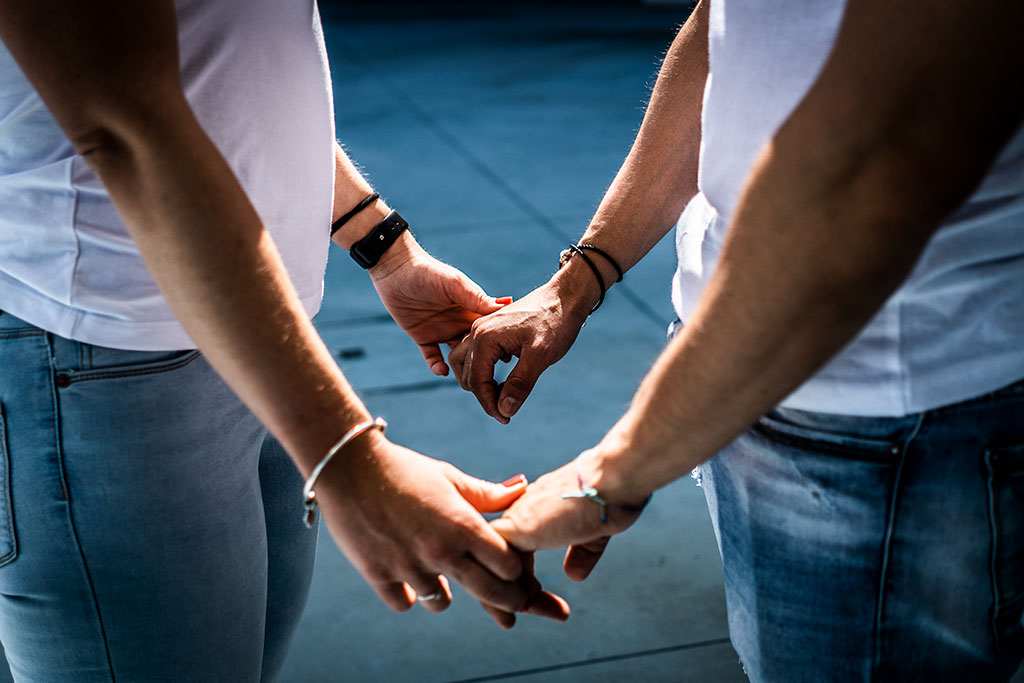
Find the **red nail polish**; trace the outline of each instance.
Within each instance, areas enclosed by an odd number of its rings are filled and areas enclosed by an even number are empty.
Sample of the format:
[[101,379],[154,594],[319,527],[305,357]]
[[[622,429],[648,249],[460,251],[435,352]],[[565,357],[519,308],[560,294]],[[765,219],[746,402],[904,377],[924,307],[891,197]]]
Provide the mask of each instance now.
[[519,474],[501,483],[505,487],[513,487],[518,485],[527,481],[525,474]]
[[495,299],[497,304],[504,305],[511,304],[513,300],[513,297],[509,296],[501,297]]

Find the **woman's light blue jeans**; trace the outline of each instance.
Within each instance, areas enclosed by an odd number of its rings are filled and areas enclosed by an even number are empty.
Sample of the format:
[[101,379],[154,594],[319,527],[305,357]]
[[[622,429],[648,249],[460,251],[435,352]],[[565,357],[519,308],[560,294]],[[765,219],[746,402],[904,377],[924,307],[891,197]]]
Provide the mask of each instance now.
[[728,448],[698,469],[722,553],[731,640],[752,680],[791,683],[891,681],[1005,681],[1018,669],[1024,650],[1024,381],[977,399],[902,418],[862,418],[780,409],[766,416]]
[[62,339],[0,311],[0,634],[15,680],[72,683],[99,681],[251,682],[272,680],[280,667],[307,596],[317,536],[301,524],[301,479],[284,452],[197,352],[140,352],[109,349]]

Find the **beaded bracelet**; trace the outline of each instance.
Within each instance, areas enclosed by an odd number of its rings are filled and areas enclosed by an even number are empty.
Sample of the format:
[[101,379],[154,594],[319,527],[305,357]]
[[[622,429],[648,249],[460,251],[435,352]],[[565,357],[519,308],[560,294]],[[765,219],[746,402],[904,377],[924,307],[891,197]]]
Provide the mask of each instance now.
[[312,528],[315,518],[317,504],[315,491],[312,490],[323,470],[333,457],[354,439],[370,429],[377,428],[384,433],[388,425],[383,418],[378,417],[373,420],[368,420],[360,423],[351,428],[335,445],[331,447],[325,456],[313,470],[305,482],[302,493],[304,510],[303,518],[306,528]]
[[560,494],[561,499],[573,499],[578,498],[591,500],[599,505],[601,523],[607,523],[609,508],[629,514],[638,514],[643,511],[651,499],[651,493],[647,496],[642,504],[638,506],[621,506],[610,503],[601,496],[595,488],[586,485],[581,474],[579,462],[582,457],[590,453],[590,448],[580,453],[576,458],[577,478],[580,490],[577,494],[568,492]]

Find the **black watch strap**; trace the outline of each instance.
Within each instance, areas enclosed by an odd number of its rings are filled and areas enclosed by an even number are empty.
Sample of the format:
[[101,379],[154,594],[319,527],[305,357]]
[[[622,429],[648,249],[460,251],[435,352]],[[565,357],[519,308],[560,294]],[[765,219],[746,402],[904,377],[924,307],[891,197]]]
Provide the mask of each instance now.
[[410,225],[395,211],[391,211],[387,216],[364,237],[352,245],[349,252],[352,258],[364,269],[368,269],[376,265],[384,253]]

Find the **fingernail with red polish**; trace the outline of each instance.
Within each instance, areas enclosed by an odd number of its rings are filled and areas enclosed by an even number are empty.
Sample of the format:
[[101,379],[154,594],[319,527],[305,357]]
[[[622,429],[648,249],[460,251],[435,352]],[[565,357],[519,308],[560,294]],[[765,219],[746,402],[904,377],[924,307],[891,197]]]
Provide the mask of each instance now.
[[519,474],[501,483],[505,487],[513,487],[527,482],[527,477],[523,474]]
[[500,297],[495,299],[496,304],[504,305],[511,304],[514,298],[510,296],[506,296],[504,297]]

